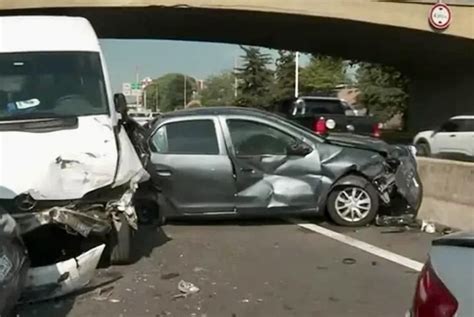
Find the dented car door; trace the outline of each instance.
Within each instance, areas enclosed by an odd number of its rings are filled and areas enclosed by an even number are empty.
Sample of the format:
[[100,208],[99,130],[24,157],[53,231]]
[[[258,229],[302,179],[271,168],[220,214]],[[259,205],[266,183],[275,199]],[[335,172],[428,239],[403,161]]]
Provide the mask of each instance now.
[[305,211],[314,211],[321,191],[321,166],[318,153],[312,146],[306,145],[309,150],[308,153],[296,155],[288,153],[288,149],[297,144],[302,144],[301,137],[293,134],[282,126],[276,125],[269,121],[245,116],[224,116],[220,118],[223,129],[229,154],[233,164],[236,180],[236,192],[235,199],[238,213],[243,214],[248,213],[267,212],[273,214],[279,212],[287,212],[292,210]]
[[234,199],[235,187],[231,162],[226,152],[220,129],[216,125],[218,119],[209,116],[191,118],[179,118],[166,121],[159,125],[153,134],[150,141],[151,155],[151,160],[154,170],[153,181],[161,193],[160,198],[160,208],[165,216],[177,215],[218,214],[234,213]]

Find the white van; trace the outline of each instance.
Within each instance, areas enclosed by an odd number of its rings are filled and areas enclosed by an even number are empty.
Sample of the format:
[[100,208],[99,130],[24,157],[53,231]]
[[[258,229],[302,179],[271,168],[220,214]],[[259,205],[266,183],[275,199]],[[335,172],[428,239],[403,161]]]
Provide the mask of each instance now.
[[[107,244],[106,249],[113,262],[128,262],[131,258],[130,236],[138,220],[131,200],[138,183],[149,177],[138,156],[116,109],[124,104],[115,105],[106,67],[96,34],[88,21],[82,18],[50,16],[14,16],[0,18],[0,207],[13,216],[17,223],[34,265],[45,265],[43,258],[50,252],[51,259],[59,259],[55,252],[63,255],[71,251],[71,258],[101,243]],[[34,264],[36,252],[40,255],[39,263]]]

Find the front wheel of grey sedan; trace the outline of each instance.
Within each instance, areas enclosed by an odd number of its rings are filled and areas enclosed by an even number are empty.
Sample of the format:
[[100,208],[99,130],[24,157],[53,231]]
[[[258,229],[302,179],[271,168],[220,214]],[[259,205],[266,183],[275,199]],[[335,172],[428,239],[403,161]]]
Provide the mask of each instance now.
[[376,190],[368,181],[361,177],[351,176],[357,180],[351,184],[344,184],[336,186],[330,194],[327,201],[327,209],[330,217],[337,225],[355,227],[366,225],[373,221],[376,216],[379,206],[379,198]]

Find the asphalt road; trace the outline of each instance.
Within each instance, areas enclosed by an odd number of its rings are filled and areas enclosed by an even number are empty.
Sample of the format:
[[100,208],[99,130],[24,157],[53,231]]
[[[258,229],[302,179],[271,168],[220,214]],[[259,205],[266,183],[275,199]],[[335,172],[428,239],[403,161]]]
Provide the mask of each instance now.
[[[403,316],[411,301],[417,276],[417,272],[293,224],[282,221],[242,221],[168,225],[160,229],[147,227],[136,237],[138,261],[130,266],[116,266],[99,270],[92,286],[80,294],[49,302],[20,306],[19,316],[81,316],[195,316],[199,317],[288,316]],[[421,262],[425,261],[430,242],[435,237],[414,229],[406,232],[386,228],[368,227],[355,230],[320,224],[325,227]],[[191,282],[201,289],[198,293],[186,297],[173,298],[179,293],[177,286],[180,280]]]

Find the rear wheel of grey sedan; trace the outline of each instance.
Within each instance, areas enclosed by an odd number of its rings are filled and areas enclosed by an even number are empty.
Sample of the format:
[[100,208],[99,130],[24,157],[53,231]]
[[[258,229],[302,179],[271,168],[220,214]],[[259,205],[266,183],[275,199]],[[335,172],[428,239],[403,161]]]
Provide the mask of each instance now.
[[341,185],[337,185],[330,194],[327,201],[327,209],[330,217],[335,223],[344,226],[349,226],[353,227],[366,225],[374,220],[378,211],[379,203],[379,199],[376,190],[368,181],[361,177],[355,176],[350,176],[346,181],[342,180]]

